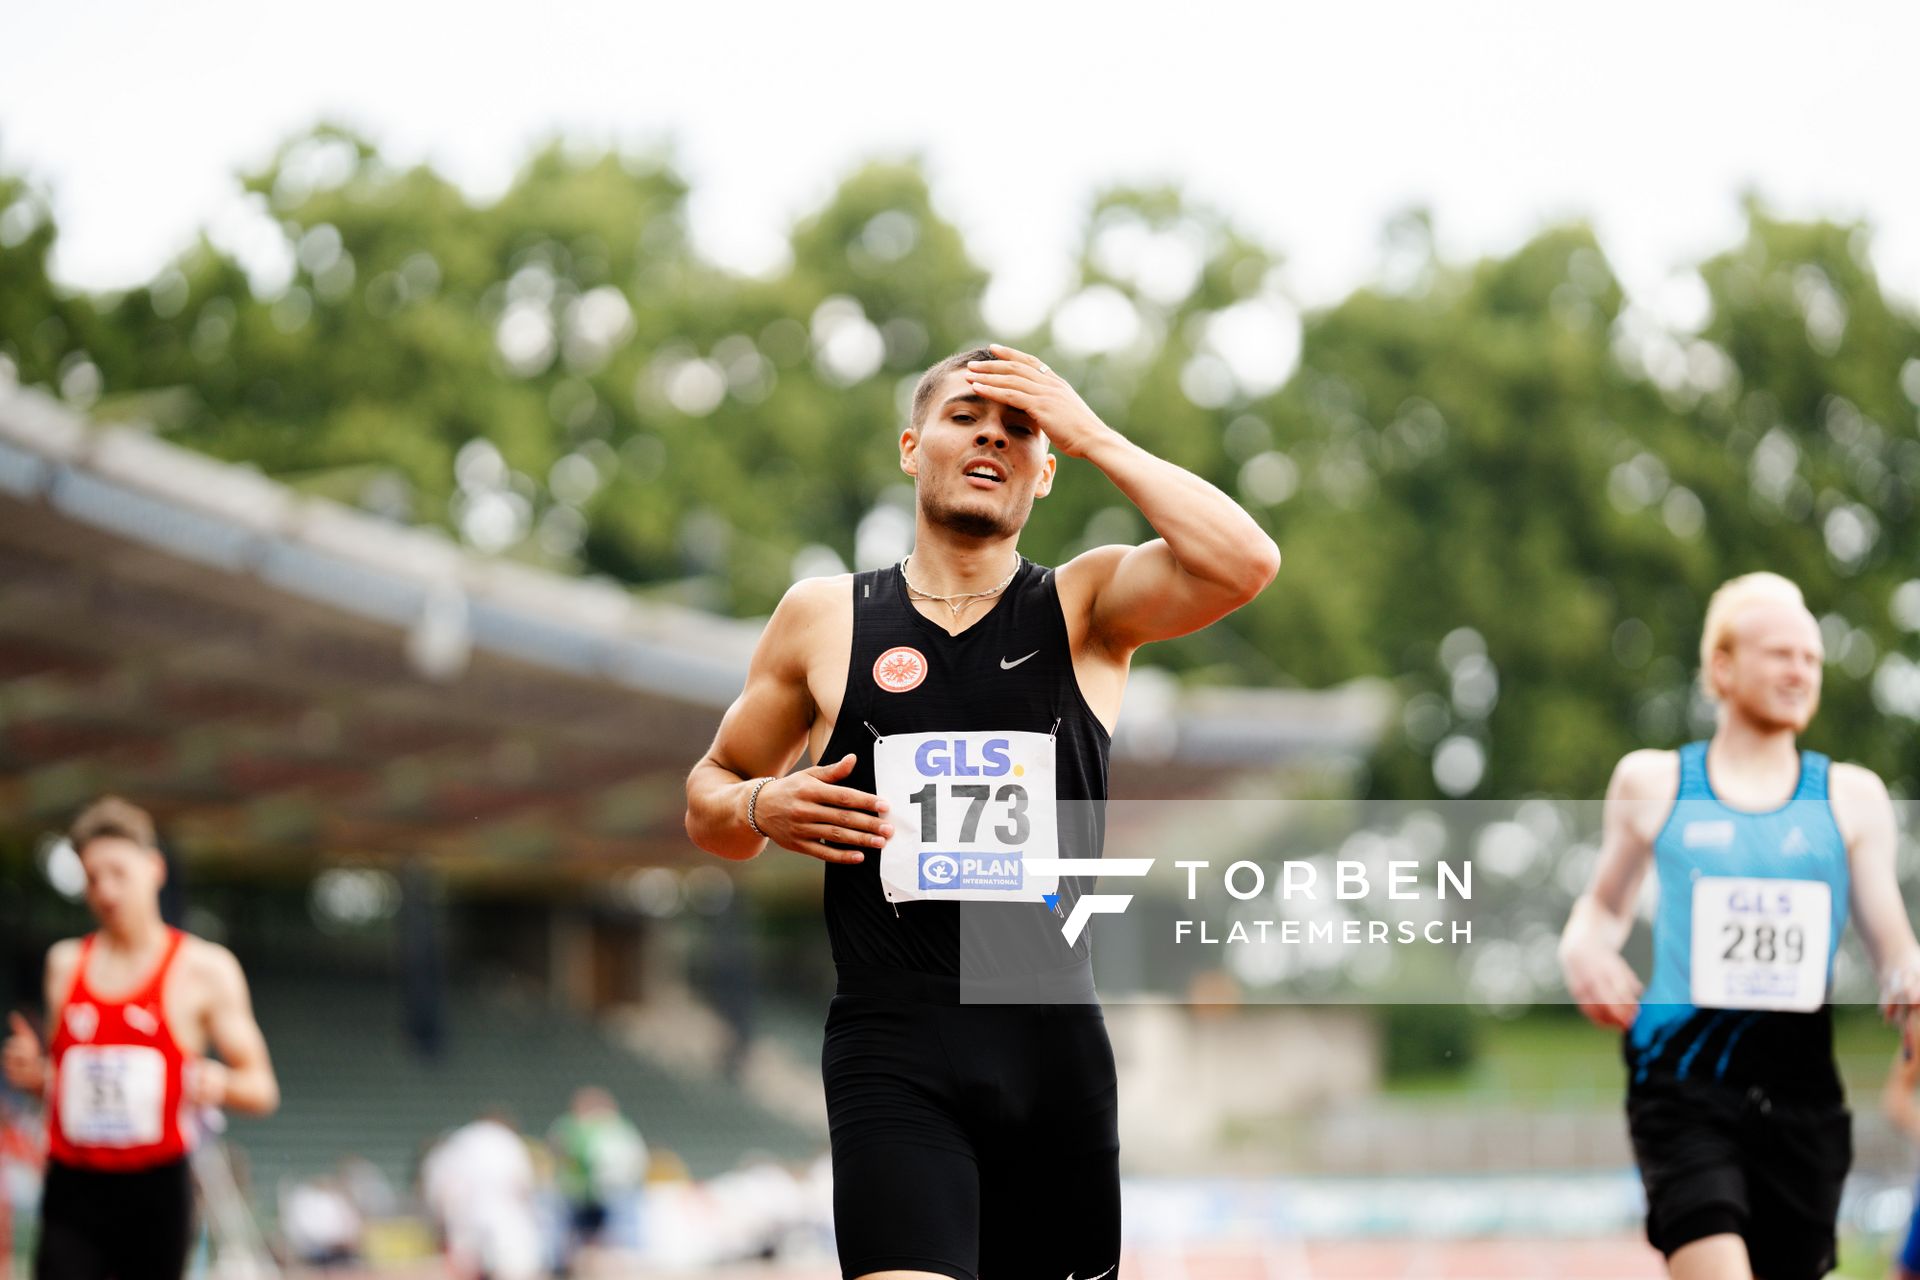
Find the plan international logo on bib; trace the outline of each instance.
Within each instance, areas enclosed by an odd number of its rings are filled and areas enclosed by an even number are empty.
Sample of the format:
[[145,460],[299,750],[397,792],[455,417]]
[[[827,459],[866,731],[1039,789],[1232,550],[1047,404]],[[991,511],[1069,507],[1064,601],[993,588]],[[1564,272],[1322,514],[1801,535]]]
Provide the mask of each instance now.
[[958,852],[923,851],[920,855],[920,886],[924,889],[977,889],[1017,891],[1024,887],[1022,856],[1019,851],[985,854]]

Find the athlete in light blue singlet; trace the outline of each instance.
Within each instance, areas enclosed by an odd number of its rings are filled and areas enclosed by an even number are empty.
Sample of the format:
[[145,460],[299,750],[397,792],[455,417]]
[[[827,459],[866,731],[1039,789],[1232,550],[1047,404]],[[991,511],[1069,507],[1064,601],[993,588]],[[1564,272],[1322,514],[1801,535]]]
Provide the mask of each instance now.
[[[1673,751],[1636,750],[1619,762],[1607,791],[1600,857],[1563,933],[1560,956],[1570,995],[1592,1021],[1625,1034],[1628,1128],[1647,1197],[1646,1233],[1678,1280],[1811,1280],[1835,1266],[1835,1223],[1852,1149],[1851,1119],[1833,1060],[1829,991],[1833,955],[1849,920],[1858,931],[1881,983],[1883,1007],[1911,1043],[1910,1011],[1920,1000],[1920,955],[1894,873],[1896,826],[1886,787],[1874,773],[1797,746],[1817,708],[1824,660],[1820,629],[1793,583],[1772,574],[1751,574],[1723,585],[1709,604],[1701,648],[1701,682],[1720,707],[1714,736]],[[1657,880],[1653,973],[1646,990],[1621,956],[1649,867]]]
[[[1828,799],[1829,759],[1818,752],[1801,751],[1799,779],[1787,804],[1760,814],[1730,807],[1715,795],[1706,769],[1707,742],[1700,740],[1679,749],[1679,787],[1673,808],[1653,847],[1658,890],[1653,973],[1624,1048],[1635,1085],[1659,1076],[1719,1081],[1741,1090],[1758,1085],[1773,1093],[1838,1101],[1841,1093],[1832,1058],[1830,1009],[1824,998],[1832,960],[1848,917],[1849,877],[1847,850]],[[1818,997],[1815,1010],[1704,1008],[1694,1002],[1695,949],[1749,989],[1766,980],[1785,1001],[1790,978],[1802,1002]],[[1718,907],[1712,937],[1694,937],[1696,916]],[[1794,916],[1792,907],[1810,897],[1821,919]],[[1702,901],[1715,894],[1725,902]]]

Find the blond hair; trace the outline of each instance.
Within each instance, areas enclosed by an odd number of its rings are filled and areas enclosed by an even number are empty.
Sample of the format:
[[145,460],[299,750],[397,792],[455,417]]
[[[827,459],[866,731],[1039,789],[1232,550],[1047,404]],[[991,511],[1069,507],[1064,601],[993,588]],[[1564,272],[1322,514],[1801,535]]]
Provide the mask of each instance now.
[[1748,606],[1763,603],[1781,603],[1806,608],[1802,593],[1796,584],[1779,574],[1762,571],[1745,574],[1728,580],[1715,590],[1709,601],[1700,644],[1700,678],[1702,687],[1709,697],[1718,702],[1720,693],[1712,678],[1712,660],[1715,653],[1732,648],[1734,623],[1739,613]]

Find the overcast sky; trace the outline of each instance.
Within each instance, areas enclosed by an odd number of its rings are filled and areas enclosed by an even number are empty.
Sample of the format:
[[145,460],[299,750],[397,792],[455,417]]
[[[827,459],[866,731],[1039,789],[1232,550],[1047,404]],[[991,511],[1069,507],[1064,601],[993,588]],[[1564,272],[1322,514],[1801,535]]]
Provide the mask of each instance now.
[[535,142],[554,133],[641,143],[670,138],[693,186],[696,239],[713,258],[749,270],[777,263],[784,230],[863,158],[924,152],[939,202],[996,277],[990,318],[1018,325],[1061,289],[1067,249],[1092,191],[1109,181],[1175,178],[1288,255],[1292,288],[1307,303],[1329,301],[1376,270],[1382,221],[1415,201],[1433,208],[1444,248],[1456,254],[1507,250],[1546,220],[1588,215],[1633,289],[1650,298],[1677,266],[1729,243],[1739,227],[1739,192],[1752,188],[1785,212],[1869,218],[1879,229],[1878,262],[1894,289],[1920,297],[1920,181],[1913,86],[1920,71],[1920,4],[1618,3],[1021,4],[1004,9],[974,4],[663,5],[597,0],[503,7],[435,0],[339,0],[327,5],[95,2],[10,6],[0,21],[0,167],[27,171],[51,190],[63,235],[55,270],[76,286],[117,286],[145,280],[202,225],[241,239],[235,169],[262,161],[283,137],[325,115],[369,132],[394,160],[431,160],[478,193],[498,190]]

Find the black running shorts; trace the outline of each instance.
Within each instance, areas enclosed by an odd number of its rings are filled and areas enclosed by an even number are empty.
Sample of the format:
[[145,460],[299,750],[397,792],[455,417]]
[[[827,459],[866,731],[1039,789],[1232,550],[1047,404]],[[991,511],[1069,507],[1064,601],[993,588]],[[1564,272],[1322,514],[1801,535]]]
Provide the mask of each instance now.
[[843,966],[827,1020],[823,1063],[832,1147],[835,1231],[842,1274],[848,1280],[881,1270],[918,1270],[963,1280],[1091,1280],[1118,1276],[1120,1216],[1115,1064],[1099,1004],[961,1005],[940,997],[936,985],[905,971]]
[[184,1272],[193,1229],[193,1188],[188,1163],[185,1159],[134,1172],[103,1172],[48,1161],[44,1184],[39,1237],[34,1263],[34,1280],[179,1280]]
[[1839,1103],[1802,1104],[1776,1100],[1759,1088],[1735,1089],[1681,1081],[1663,1081],[1634,1085],[1628,1096],[1629,1129],[1648,1204],[1647,1236],[1667,1256],[1694,1240],[1725,1233],[1743,1236],[1755,1272],[1769,1280],[1807,1280],[1824,1275],[1835,1266],[1835,1228],[1843,1184],[1852,1159],[1851,1114]]

